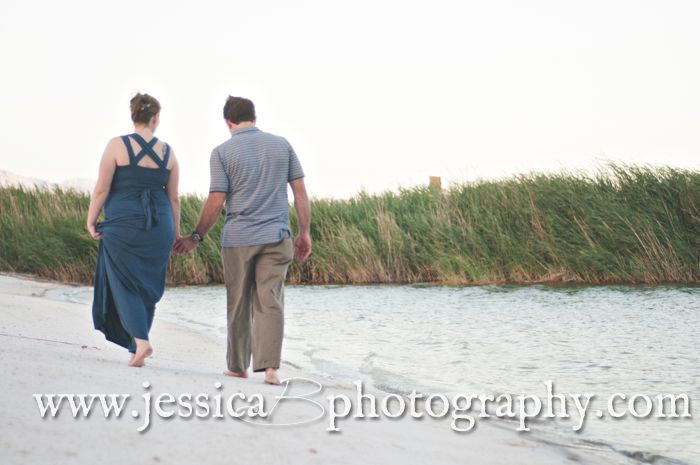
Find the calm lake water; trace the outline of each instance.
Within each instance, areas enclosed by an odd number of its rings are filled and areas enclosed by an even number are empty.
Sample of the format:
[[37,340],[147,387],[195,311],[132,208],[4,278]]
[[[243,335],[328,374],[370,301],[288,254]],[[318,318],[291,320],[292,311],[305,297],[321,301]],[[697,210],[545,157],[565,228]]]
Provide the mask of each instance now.
[[[606,409],[608,397],[614,393],[655,395],[659,393],[688,394],[692,405],[700,402],[700,287],[581,286],[577,287],[523,286],[287,286],[286,295],[285,341],[283,354],[285,362],[300,367],[318,378],[349,385],[360,379],[383,391],[407,393],[413,390],[444,393],[531,394],[546,398],[544,380],[553,380],[555,392],[596,393],[591,410]],[[700,425],[696,419],[599,419],[590,414],[581,433],[571,432],[572,422],[536,422],[532,429],[568,438],[583,448],[611,448],[621,453],[620,459],[632,456],[648,462],[700,464]],[[225,292],[222,286],[169,288],[157,310],[157,317],[181,323],[218,338],[225,339]],[[91,288],[79,288],[64,297],[87,303],[91,301]]]

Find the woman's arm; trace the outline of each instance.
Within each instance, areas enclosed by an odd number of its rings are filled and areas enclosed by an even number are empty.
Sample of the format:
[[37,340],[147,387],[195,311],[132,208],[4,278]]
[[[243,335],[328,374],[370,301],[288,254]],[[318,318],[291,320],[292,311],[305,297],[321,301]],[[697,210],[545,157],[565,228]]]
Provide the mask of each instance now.
[[98,178],[92,194],[87,219],[87,228],[91,236],[95,239],[99,239],[102,235],[95,231],[95,225],[104,204],[109,193],[112,180],[116,167],[116,154],[120,140],[119,138],[112,138],[105,149],[100,164]]
[[171,148],[170,157],[172,161],[172,167],[169,175],[169,179],[166,187],[166,191],[170,204],[172,212],[174,230],[175,234],[174,237],[176,241],[180,236],[180,214],[179,191],[179,164],[174,155],[174,152]]

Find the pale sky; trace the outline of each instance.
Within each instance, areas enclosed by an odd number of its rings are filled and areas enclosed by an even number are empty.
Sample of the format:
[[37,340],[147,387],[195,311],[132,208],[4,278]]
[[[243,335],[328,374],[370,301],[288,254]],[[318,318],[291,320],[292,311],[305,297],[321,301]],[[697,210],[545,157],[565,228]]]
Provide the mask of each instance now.
[[72,178],[96,178],[99,159],[108,138],[132,132],[128,103],[134,92],[147,92],[158,98],[163,106],[158,136],[173,146],[182,166],[181,191],[206,193],[209,181],[208,160],[212,148],[228,138],[221,111],[227,94],[249,97],[256,103],[259,128],[285,136],[295,148],[305,170],[308,190],[315,197],[347,197],[363,189],[373,192],[426,183],[429,175],[443,176],[444,182],[499,177],[518,172],[595,168],[605,160],[642,164],[661,164],[700,169],[700,1],[541,1],[306,1],[28,1],[2,0],[0,7],[0,99],[0,168],[17,174],[56,181]]

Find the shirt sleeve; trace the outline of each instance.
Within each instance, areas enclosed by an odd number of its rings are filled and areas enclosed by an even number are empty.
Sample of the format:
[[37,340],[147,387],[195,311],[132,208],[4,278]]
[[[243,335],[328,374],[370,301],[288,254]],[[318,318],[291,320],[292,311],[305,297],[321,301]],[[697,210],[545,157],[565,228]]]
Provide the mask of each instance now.
[[210,185],[209,192],[229,192],[229,180],[222,161],[218,151],[215,148],[212,152],[210,159]]
[[289,163],[288,178],[288,182],[305,176],[302,167],[294,150],[289,142],[287,142],[288,146],[289,154]]

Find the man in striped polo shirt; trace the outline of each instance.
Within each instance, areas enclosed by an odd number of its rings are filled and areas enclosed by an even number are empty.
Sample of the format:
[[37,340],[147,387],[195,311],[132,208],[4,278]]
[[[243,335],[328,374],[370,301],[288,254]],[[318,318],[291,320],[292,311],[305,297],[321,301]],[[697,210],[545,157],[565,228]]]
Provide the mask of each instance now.
[[[227,298],[228,345],[226,375],[246,378],[252,352],[254,372],[265,372],[265,383],[280,384],[276,373],[280,365],[283,334],[284,282],[288,266],[294,257],[303,262],[311,254],[310,221],[310,207],[304,182],[304,173],[293,148],[285,138],[261,131],[256,126],[255,108],[250,100],[239,97],[229,97],[224,107],[224,117],[232,137],[212,151],[210,162],[211,183],[209,195],[201,213],[199,221],[192,235],[178,240],[174,248],[177,253],[185,253],[195,248],[215,223],[225,202],[226,206],[226,218],[221,237],[221,242]],[[299,232],[294,240],[289,226],[288,211],[287,183],[291,184]]]

